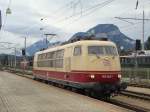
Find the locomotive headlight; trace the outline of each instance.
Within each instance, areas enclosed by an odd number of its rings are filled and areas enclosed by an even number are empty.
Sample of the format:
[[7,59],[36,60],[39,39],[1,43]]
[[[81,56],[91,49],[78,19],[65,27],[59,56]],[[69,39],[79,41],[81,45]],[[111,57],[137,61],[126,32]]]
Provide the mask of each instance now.
[[121,74],[118,74],[118,78],[121,78]]
[[91,79],[94,79],[95,77],[96,76],[92,74],[91,76],[90,74]]

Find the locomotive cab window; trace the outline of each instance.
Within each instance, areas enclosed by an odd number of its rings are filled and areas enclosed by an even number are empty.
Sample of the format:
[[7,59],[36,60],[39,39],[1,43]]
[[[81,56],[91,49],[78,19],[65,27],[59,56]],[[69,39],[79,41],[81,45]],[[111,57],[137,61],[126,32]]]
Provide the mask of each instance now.
[[92,54],[101,55],[115,55],[116,56],[118,54],[116,48],[113,46],[88,46],[88,54]]
[[88,54],[94,54],[103,55],[104,54],[104,50],[102,46],[88,46]]
[[81,46],[76,46],[74,49],[74,53],[73,54],[74,56],[78,56],[81,55],[82,51],[81,50]]
[[106,55],[117,55],[117,51],[115,47],[113,46],[105,46],[105,49]]

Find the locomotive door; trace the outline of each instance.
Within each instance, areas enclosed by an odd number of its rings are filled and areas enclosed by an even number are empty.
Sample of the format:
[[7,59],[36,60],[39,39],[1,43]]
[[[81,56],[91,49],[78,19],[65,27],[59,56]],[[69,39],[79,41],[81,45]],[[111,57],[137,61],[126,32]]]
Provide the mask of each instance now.
[[70,72],[71,70],[71,61],[72,51],[72,47],[68,47],[66,51],[68,51],[66,53],[65,66],[65,70],[66,72]]

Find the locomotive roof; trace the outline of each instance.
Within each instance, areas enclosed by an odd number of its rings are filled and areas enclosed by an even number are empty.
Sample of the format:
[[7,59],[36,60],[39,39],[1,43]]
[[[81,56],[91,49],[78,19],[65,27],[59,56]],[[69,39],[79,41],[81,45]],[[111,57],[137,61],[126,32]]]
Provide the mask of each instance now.
[[66,48],[67,47],[75,46],[80,45],[108,45],[115,46],[115,44],[114,43],[110,41],[106,41],[94,40],[83,40],[79,41],[72,43],[67,44],[54,47],[51,47],[45,50],[37,52],[36,54],[40,54],[45,53],[52,51],[53,51]]

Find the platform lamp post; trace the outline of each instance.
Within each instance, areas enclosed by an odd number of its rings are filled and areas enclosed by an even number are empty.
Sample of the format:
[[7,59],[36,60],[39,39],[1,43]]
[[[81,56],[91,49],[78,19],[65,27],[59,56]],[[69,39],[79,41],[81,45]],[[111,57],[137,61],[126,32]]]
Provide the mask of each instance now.
[[6,10],[6,15],[13,13],[12,12],[10,8],[11,2],[11,0],[9,0],[8,8]]
[[11,14],[12,13],[10,8],[8,7],[6,10],[6,15]]

